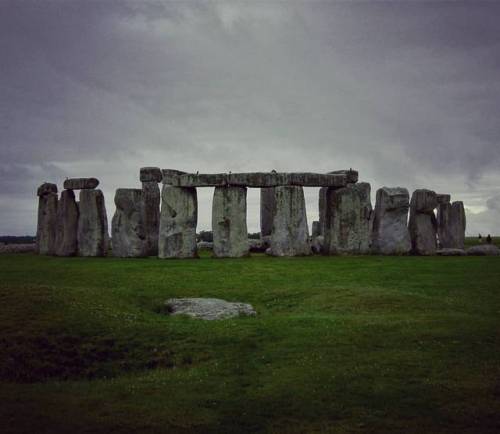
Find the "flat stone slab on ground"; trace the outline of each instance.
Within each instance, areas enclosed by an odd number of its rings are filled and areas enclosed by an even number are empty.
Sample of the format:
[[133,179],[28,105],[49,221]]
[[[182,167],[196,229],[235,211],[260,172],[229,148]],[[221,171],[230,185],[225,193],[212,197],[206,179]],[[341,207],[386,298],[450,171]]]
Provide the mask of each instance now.
[[467,254],[465,250],[456,248],[444,248],[442,249],[438,249],[435,253],[439,256],[463,256]]
[[481,245],[477,245],[469,248],[466,251],[468,255],[479,256],[499,256],[500,254],[500,250],[499,248],[492,244],[485,244]]
[[255,316],[256,312],[253,307],[249,304],[237,302],[229,302],[221,299],[211,298],[173,298],[166,301],[165,304],[171,315],[187,315],[195,318],[207,320],[213,320],[224,319],[241,316]]

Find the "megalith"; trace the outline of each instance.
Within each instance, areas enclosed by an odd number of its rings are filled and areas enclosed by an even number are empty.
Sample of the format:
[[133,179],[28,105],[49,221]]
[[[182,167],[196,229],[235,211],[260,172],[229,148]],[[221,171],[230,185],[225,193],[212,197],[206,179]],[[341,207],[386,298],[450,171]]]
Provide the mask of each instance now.
[[212,205],[213,252],[215,257],[242,257],[249,255],[249,247],[246,216],[247,204],[247,189],[244,187],[225,186],[227,187],[215,187]]
[[425,189],[419,189],[414,191],[411,198],[410,206],[409,229],[412,247],[411,252],[418,255],[432,255],[436,253],[437,247],[436,237],[437,233],[437,224],[434,209],[438,206],[436,192]]
[[142,219],[144,227],[147,247],[147,255],[152,256],[158,255],[158,243],[160,219],[160,206],[161,198],[160,189],[158,183],[162,181],[163,175],[161,169],[157,167],[144,167],[140,169],[140,179],[142,183]]
[[95,178],[69,178],[64,181],[64,189],[74,190],[87,189],[95,189],[99,184],[99,180]]
[[273,221],[273,228],[271,236],[269,253],[274,256],[300,256],[312,254],[310,242],[303,188],[299,186],[280,186],[275,188],[275,213]]
[[143,257],[148,255],[148,248],[146,234],[143,219],[143,206],[142,201],[143,191],[140,189],[129,189],[121,188],[116,190],[114,201],[116,206],[116,210],[112,220],[112,252],[114,256],[121,257]]
[[464,249],[465,236],[466,220],[463,202],[459,201],[451,203],[440,203],[437,208],[437,231],[440,248],[447,248]]
[[37,193],[39,197],[37,225],[36,250],[40,255],[54,255],[56,251],[57,214],[58,203],[57,186],[51,183],[44,183],[38,188]]
[[77,239],[78,225],[79,211],[77,203],[75,199],[75,195],[73,190],[63,190],[58,203],[57,214],[56,247],[55,255],[60,256],[75,256],[78,252],[78,243]]
[[158,248],[158,257],[163,258],[193,258],[197,257],[196,227],[197,223],[197,195],[196,188],[192,187],[173,187],[164,183],[162,191],[162,196]]
[[275,187],[271,187],[267,188],[260,188],[260,215],[261,237],[262,238],[270,236],[272,232],[273,222],[275,212],[276,208],[275,195]]
[[319,216],[319,231],[320,231],[319,235],[324,235],[325,233],[326,211],[326,203],[327,193],[329,190],[333,190],[336,188],[321,187],[319,190],[318,202]]
[[101,190],[87,189],[80,190],[79,201],[79,213],[77,237],[78,241],[78,252],[79,256],[107,256],[109,238],[107,218],[105,204],[104,196]]
[[372,243],[371,248],[373,253],[389,255],[400,255],[409,253],[411,249],[411,241],[408,226],[409,194],[408,189],[399,187],[391,188],[387,187],[383,187],[377,190],[372,233]]
[[370,248],[372,207],[370,197],[371,184],[362,182],[363,183],[351,184],[339,189],[330,189],[326,192],[325,205],[324,243],[323,250],[324,254],[330,255],[335,254],[363,254],[368,253]]
[[311,234],[312,238],[314,238],[321,235],[320,221],[313,221],[312,224],[312,229]]

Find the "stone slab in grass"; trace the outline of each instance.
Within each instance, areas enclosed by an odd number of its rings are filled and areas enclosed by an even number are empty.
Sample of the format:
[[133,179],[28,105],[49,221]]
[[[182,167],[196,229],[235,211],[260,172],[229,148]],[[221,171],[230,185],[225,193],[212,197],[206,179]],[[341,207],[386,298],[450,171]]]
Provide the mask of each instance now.
[[500,249],[494,245],[492,244],[485,244],[481,245],[478,245],[471,247],[467,249],[467,253],[468,255],[479,256],[499,256],[500,254]]
[[438,249],[435,253],[439,256],[464,256],[467,254],[464,249],[452,248],[444,248],[442,249]]
[[165,302],[167,309],[171,315],[187,315],[196,318],[206,320],[217,320],[231,318],[241,316],[255,316],[256,312],[253,307],[249,304],[237,302],[228,302],[222,299],[210,298],[172,298]]

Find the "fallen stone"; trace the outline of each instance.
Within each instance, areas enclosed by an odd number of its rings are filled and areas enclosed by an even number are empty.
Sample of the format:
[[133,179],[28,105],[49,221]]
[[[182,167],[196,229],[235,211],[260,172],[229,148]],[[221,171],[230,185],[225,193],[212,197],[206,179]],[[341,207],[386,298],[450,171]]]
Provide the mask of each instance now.
[[273,221],[276,209],[275,194],[275,188],[260,188],[260,217],[261,237],[270,236],[272,232]]
[[94,257],[107,255],[109,239],[107,217],[104,196],[101,190],[82,189],[80,192],[78,228],[77,236],[78,242],[78,252],[79,256],[89,256]]
[[213,250],[213,242],[201,241],[200,240],[197,244],[198,251],[199,250]]
[[409,205],[409,194],[407,189],[399,187],[394,188],[382,187],[377,191],[372,233],[371,249],[373,253],[389,255],[401,255],[409,253],[411,246],[411,240],[407,224]]
[[146,240],[146,252],[148,256],[158,256],[158,244],[160,220],[160,206],[161,198],[159,186],[155,180],[150,182],[142,182],[142,219]]
[[164,185],[162,191],[162,199],[160,221],[158,252],[158,257],[163,258],[196,258],[197,254],[196,231],[198,207],[197,202],[197,193],[195,188],[177,187]]
[[76,190],[87,189],[95,189],[99,184],[99,180],[95,178],[69,178],[64,181],[64,189]]
[[36,252],[36,245],[35,243],[27,244],[8,244],[0,243],[0,254],[19,253],[29,253]]
[[481,244],[483,245],[478,245],[471,247],[466,250],[467,254],[467,255],[476,256],[499,256],[500,254],[500,249],[496,246],[492,244]]
[[79,211],[73,190],[63,190],[58,203],[57,216],[56,245],[56,249],[55,254],[58,256],[68,257],[77,255],[78,251],[78,243],[77,239],[78,225]]
[[268,247],[268,245],[264,240],[260,239],[248,239],[249,249],[250,252],[255,253],[264,253]]
[[347,185],[347,174],[341,174],[297,173],[257,172],[251,173],[240,173],[198,174],[183,174],[164,177],[163,182],[170,185],[180,187],[207,187],[230,186],[253,187],[258,188],[284,186],[298,186],[319,187],[323,186],[332,187],[342,187]]
[[37,196],[41,197],[42,196],[53,193],[57,193],[58,192],[57,185],[52,183],[43,183],[38,187],[37,192]]
[[239,257],[248,256],[249,250],[246,216],[247,203],[246,205],[247,191],[245,187],[237,187],[230,186],[226,187],[215,187],[212,205],[212,226],[214,247],[213,248],[214,256],[219,257]]
[[282,186],[275,189],[276,210],[274,218],[270,244],[270,254],[274,256],[303,256],[312,254],[310,244],[305,201],[303,187],[287,186]]
[[121,188],[116,190],[114,201],[116,206],[116,210],[112,220],[112,250],[113,256],[120,257],[144,257],[148,255],[148,249],[146,233],[143,218],[142,190],[138,189],[125,189]]
[[410,206],[409,230],[412,246],[411,253],[419,255],[432,255],[436,253],[437,247],[437,222],[434,214],[434,210],[437,206],[436,192],[424,189],[419,189],[414,192],[411,199]]
[[144,167],[140,169],[140,181],[143,182],[154,182],[158,183],[162,182],[163,176],[162,171],[160,168],[156,167]]
[[465,250],[464,249],[448,248],[442,248],[444,249],[440,249],[436,250],[436,254],[440,256],[463,256],[467,254]]
[[359,183],[355,184],[351,184],[344,188],[338,189],[330,189],[327,191],[325,208],[326,210],[325,221],[323,253],[328,255],[339,254],[364,254],[369,253],[371,233],[370,234],[371,223],[372,207],[370,197],[370,192],[371,188],[369,183]]
[[229,302],[221,299],[211,298],[173,298],[166,301],[166,306],[171,315],[186,315],[194,318],[206,320],[218,320],[232,318],[240,316],[255,316],[256,312],[253,307],[249,304],[237,302]]
[[39,255],[54,255],[56,251],[56,238],[57,220],[58,198],[57,193],[51,192],[47,193],[45,192],[39,196],[38,214],[36,248]]

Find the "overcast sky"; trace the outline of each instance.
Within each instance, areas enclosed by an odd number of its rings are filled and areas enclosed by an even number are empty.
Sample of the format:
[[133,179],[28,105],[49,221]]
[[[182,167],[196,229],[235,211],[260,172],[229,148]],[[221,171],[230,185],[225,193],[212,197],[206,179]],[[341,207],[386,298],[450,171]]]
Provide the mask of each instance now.
[[[464,201],[467,211],[468,233],[500,233],[500,2],[292,2],[252,1],[230,2],[62,1],[0,1],[0,235],[34,234],[36,230],[36,187],[45,181],[61,184],[66,177],[96,176],[101,182],[109,217],[114,213],[113,195],[117,187],[139,187],[139,167],[153,166],[199,172],[238,171],[328,171],[353,167],[360,171],[360,179],[372,184],[372,198],[382,185],[432,189]],[[199,189],[199,229],[210,228],[212,189]],[[248,190],[248,230],[259,231],[259,190]],[[306,189],[309,220],[317,219],[317,189]]]

